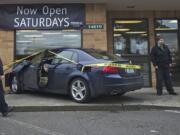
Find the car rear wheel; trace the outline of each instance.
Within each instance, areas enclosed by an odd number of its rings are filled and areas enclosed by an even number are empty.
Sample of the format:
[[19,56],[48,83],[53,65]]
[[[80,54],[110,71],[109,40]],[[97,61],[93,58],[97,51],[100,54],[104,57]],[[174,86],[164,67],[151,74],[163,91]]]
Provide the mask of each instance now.
[[21,93],[21,90],[20,89],[18,80],[16,76],[14,76],[12,77],[11,86],[11,90],[12,92],[17,94]]
[[90,91],[87,83],[84,79],[80,78],[77,78],[73,80],[70,85],[70,92],[71,96],[76,102],[80,103],[84,103],[89,101],[90,97]]

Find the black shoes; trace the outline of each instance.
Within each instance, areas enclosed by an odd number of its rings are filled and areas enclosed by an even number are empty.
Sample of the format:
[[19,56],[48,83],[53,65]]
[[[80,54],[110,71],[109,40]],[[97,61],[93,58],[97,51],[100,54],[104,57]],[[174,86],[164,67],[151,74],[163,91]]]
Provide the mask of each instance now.
[[[177,92],[169,92],[169,95],[174,95],[174,96],[179,94],[175,93]],[[157,96],[162,96],[162,94],[157,94]]]
[[4,117],[7,117],[8,116],[8,112],[6,112],[2,113],[3,118]]
[[170,92],[169,95],[178,95],[178,94],[174,92]]
[[13,111],[13,107],[8,107],[8,108],[7,112],[3,112],[2,115],[3,117],[7,117],[9,112],[12,112]]
[[8,107],[8,112],[12,112],[13,111],[13,107]]

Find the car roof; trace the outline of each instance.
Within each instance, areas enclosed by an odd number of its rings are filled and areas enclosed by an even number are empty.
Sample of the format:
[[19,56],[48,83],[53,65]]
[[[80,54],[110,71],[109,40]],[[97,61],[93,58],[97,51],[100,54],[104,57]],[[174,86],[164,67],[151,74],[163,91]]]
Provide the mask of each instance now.
[[54,49],[50,49],[51,51],[58,52],[65,50],[77,50],[77,48],[56,48]]
[[83,51],[84,52],[100,52],[98,53],[103,52],[107,52],[102,50],[97,49],[99,50],[93,48],[89,48],[83,49],[85,48],[81,49],[83,48],[67,48],[63,47],[64,48],[49,49],[52,51],[57,53],[63,51],[64,50],[68,50],[72,51],[79,52],[79,53]]

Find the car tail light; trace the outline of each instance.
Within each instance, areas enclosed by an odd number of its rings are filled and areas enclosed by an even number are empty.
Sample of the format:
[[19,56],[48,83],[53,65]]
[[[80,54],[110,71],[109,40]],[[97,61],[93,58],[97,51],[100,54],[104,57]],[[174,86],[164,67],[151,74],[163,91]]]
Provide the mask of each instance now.
[[103,73],[115,74],[119,73],[119,70],[121,69],[114,67],[107,66],[103,68]]

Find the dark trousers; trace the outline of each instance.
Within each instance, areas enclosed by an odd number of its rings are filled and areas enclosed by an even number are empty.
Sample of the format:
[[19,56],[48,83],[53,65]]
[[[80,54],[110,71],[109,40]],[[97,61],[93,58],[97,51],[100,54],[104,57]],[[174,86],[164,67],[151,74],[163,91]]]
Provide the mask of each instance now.
[[0,83],[0,112],[3,113],[7,112],[8,108],[8,106],[6,102],[5,103],[4,92],[2,82],[1,80]]
[[170,70],[167,66],[167,68],[164,68],[158,67],[158,69],[156,69],[156,84],[157,94],[162,94],[163,86],[163,81],[164,81],[166,88],[168,92],[169,93],[170,93],[174,92],[174,88],[173,90],[170,74]]

